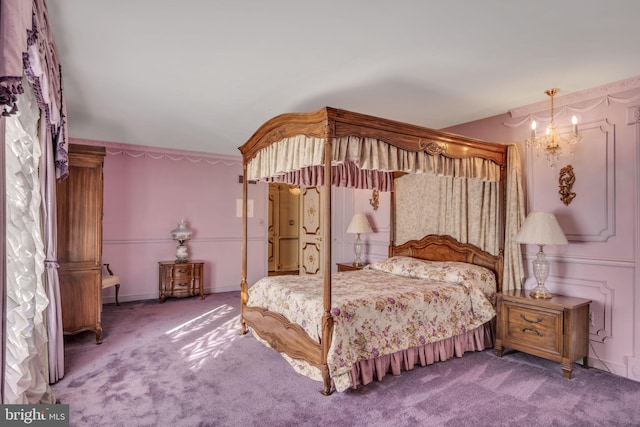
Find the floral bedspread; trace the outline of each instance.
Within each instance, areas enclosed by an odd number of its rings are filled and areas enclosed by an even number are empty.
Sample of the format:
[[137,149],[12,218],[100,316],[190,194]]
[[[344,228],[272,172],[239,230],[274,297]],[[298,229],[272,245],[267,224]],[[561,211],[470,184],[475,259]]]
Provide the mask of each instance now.
[[[332,314],[334,322],[334,330],[328,357],[329,370],[337,390],[341,391],[349,387],[349,374],[353,363],[452,337],[476,328],[494,317],[495,311],[491,302],[495,293],[495,280],[491,274],[470,277],[469,272],[459,273],[461,267],[452,263],[438,263],[437,279],[421,277],[435,275],[431,265],[426,274],[415,274],[415,268],[406,269],[404,263],[413,261],[401,259],[390,268],[388,263],[397,259],[392,258],[358,271],[334,273],[332,277]],[[263,278],[250,288],[248,305],[262,307],[281,314],[290,321],[301,326],[311,338],[320,341],[323,309],[323,277],[311,276],[276,276]],[[315,367],[287,358],[297,371],[315,379],[321,378]],[[404,265],[398,269],[398,263]]]

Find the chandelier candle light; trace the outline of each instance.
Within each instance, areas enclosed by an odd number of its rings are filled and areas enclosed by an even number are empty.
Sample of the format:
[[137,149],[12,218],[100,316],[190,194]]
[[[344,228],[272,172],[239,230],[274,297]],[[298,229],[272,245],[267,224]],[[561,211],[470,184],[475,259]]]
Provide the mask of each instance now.
[[171,231],[172,238],[179,242],[176,251],[176,263],[183,263],[187,262],[188,255],[187,248],[184,244],[186,241],[191,239],[192,232],[186,228],[186,224],[184,219],[180,219],[178,223],[178,227]]
[[363,265],[361,258],[362,248],[362,244],[360,238],[360,234],[372,232],[369,222],[364,214],[354,214],[347,228],[346,232],[350,234],[356,234],[357,236],[354,245],[355,259],[354,266],[359,266]]
[[544,285],[545,281],[548,276],[550,263],[546,259],[542,248],[546,245],[564,245],[568,244],[566,237],[553,214],[548,212],[532,212],[528,216],[513,240],[518,243],[533,244],[540,246],[536,258],[533,262],[533,271],[538,285],[530,292],[530,296],[537,298],[542,298],[547,299],[553,296]]
[[536,137],[536,129],[537,125],[534,119],[531,124],[531,134],[530,138],[526,140],[527,147],[532,147],[544,153],[547,161],[550,167],[555,168],[562,150],[560,143],[565,144],[569,147],[570,154],[573,154],[574,146],[582,141],[582,137],[578,130],[577,120],[576,116],[572,116],[572,130],[570,134],[564,137],[559,133],[554,121],[554,96],[561,90],[558,88],[552,88],[544,92],[550,97],[551,103],[551,108],[550,123],[547,128],[544,136]]

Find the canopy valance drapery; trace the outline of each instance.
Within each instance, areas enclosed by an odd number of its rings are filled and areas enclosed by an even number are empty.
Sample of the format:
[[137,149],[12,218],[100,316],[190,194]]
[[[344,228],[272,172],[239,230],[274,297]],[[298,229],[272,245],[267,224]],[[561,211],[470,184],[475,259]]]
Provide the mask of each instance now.
[[[331,153],[332,185],[357,188],[376,189],[380,191],[393,191],[393,172],[397,172],[466,178],[473,178],[483,181],[499,182],[501,170],[500,165],[491,160],[476,157],[472,158],[455,158],[446,156],[446,145],[424,145],[424,149],[417,151],[400,148],[380,139],[353,135],[334,138]],[[247,165],[247,175],[249,180],[272,180],[296,185],[317,186],[322,185],[324,178],[323,172],[324,158],[324,138],[314,137],[299,134],[291,137],[286,137],[259,150]]]

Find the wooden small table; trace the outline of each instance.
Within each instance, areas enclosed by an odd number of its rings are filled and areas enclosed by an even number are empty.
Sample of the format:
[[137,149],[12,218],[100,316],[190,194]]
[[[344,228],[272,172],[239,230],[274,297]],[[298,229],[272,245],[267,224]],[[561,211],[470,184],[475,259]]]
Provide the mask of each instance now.
[[191,261],[178,263],[175,261],[161,261],[159,264],[159,287],[160,303],[163,303],[167,297],[188,297],[200,294],[200,299],[204,300],[204,276],[203,261]]
[[495,346],[496,354],[501,358],[503,354],[503,348],[507,347],[561,363],[564,378],[570,379],[573,369],[571,364],[582,357],[584,369],[588,369],[588,346],[589,306],[591,300],[554,294],[550,299],[533,298],[529,295],[529,291],[513,290],[497,293],[497,334]]
[[368,263],[364,263],[357,265],[356,266],[354,262],[351,262],[347,263],[337,263],[337,268],[338,272],[351,271],[361,270],[363,268],[368,265]]

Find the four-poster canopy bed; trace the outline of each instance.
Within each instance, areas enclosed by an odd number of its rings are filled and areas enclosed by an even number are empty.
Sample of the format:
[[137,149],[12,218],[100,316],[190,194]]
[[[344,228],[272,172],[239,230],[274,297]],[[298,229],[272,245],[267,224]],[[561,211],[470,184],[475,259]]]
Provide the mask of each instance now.
[[[240,149],[243,157],[243,225],[241,287],[241,325],[243,335],[250,328],[257,339],[281,353],[297,371],[323,382],[323,394],[330,394],[333,388],[340,391],[380,378],[388,371],[395,374],[416,364],[427,364],[472,350],[480,350],[492,345],[493,297],[503,286],[503,250],[505,239],[505,194],[507,146],[477,140],[391,120],[326,107],[314,112],[284,114],[266,121]],[[398,195],[392,194],[392,221],[389,259],[377,262],[357,272],[331,274],[331,244],[323,245],[322,261],[324,274],[313,276],[284,276],[265,278],[249,288],[247,281],[247,184],[249,180],[276,180],[298,185],[321,187],[322,235],[323,242],[331,242],[331,187],[335,185],[391,191],[398,186]],[[411,233],[434,229],[414,224],[425,219],[418,207],[417,219],[404,214],[416,210],[411,195],[402,179],[412,174],[470,179],[475,182],[490,182],[491,190],[481,189],[479,207],[471,201],[454,232],[427,232],[414,237]],[[467,224],[467,217],[491,209],[473,226]],[[371,313],[381,315],[383,319],[370,319]],[[407,324],[398,324],[397,319],[405,319]],[[399,206],[408,200],[412,206]],[[459,193],[472,192],[465,187]]]

